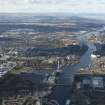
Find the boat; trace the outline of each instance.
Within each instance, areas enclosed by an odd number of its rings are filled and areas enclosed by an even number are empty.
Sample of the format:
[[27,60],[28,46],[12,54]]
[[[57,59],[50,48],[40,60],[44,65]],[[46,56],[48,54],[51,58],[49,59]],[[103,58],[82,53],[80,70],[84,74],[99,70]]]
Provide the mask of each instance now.
[[65,105],[70,105],[71,101],[72,100],[68,99],[67,100]]

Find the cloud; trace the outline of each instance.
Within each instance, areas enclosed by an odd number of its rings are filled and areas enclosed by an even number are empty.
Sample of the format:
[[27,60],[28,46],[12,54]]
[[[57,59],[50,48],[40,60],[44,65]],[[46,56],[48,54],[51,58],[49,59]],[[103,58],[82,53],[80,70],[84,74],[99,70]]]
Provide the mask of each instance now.
[[29,2],[36,3],[42,3],[40,4],[45,3],[53,3],[60,2],[60,0],[29,0]]
[[3,12],[74,12],[72,13],[85,12],[91,13],[95,12],[97,13],[101,12],[105,13],[105,0],[0,0],[0,11]]
[[22,3],[21,4],[25,3],[34,4],[32,3],[36,4],[38,3],[39,4],[52,4],[59,3],[63,3],[69,0],[0,0],[0,3],[4,3],[5,5],[5,3],[14,4],[18,4]]

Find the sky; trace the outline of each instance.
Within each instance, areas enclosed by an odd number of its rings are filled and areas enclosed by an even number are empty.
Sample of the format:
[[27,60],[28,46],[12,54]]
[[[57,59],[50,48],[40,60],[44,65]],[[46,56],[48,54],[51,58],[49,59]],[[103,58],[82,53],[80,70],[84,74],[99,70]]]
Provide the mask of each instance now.
[[42,13],[61,12],[80,13],[105,13],[105,0],[0,0],[0,12],[27,12]]

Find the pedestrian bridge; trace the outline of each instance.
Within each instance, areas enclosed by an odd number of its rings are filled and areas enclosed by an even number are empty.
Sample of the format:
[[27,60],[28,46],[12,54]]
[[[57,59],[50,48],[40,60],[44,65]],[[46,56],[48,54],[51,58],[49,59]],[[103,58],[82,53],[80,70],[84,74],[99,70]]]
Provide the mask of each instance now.
[[64,86],[68,87],[72,85],[70,84],[56,84],[53,86]]

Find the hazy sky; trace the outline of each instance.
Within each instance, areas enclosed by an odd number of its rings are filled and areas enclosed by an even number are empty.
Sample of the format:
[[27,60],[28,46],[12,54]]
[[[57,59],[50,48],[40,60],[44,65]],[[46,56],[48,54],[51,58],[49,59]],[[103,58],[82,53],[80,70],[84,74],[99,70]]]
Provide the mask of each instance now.
[[81,12],[84,13],[84,12],[87,13],[105,13],[105,0],[0,0],[0,12],[66,12],[81,13]]

